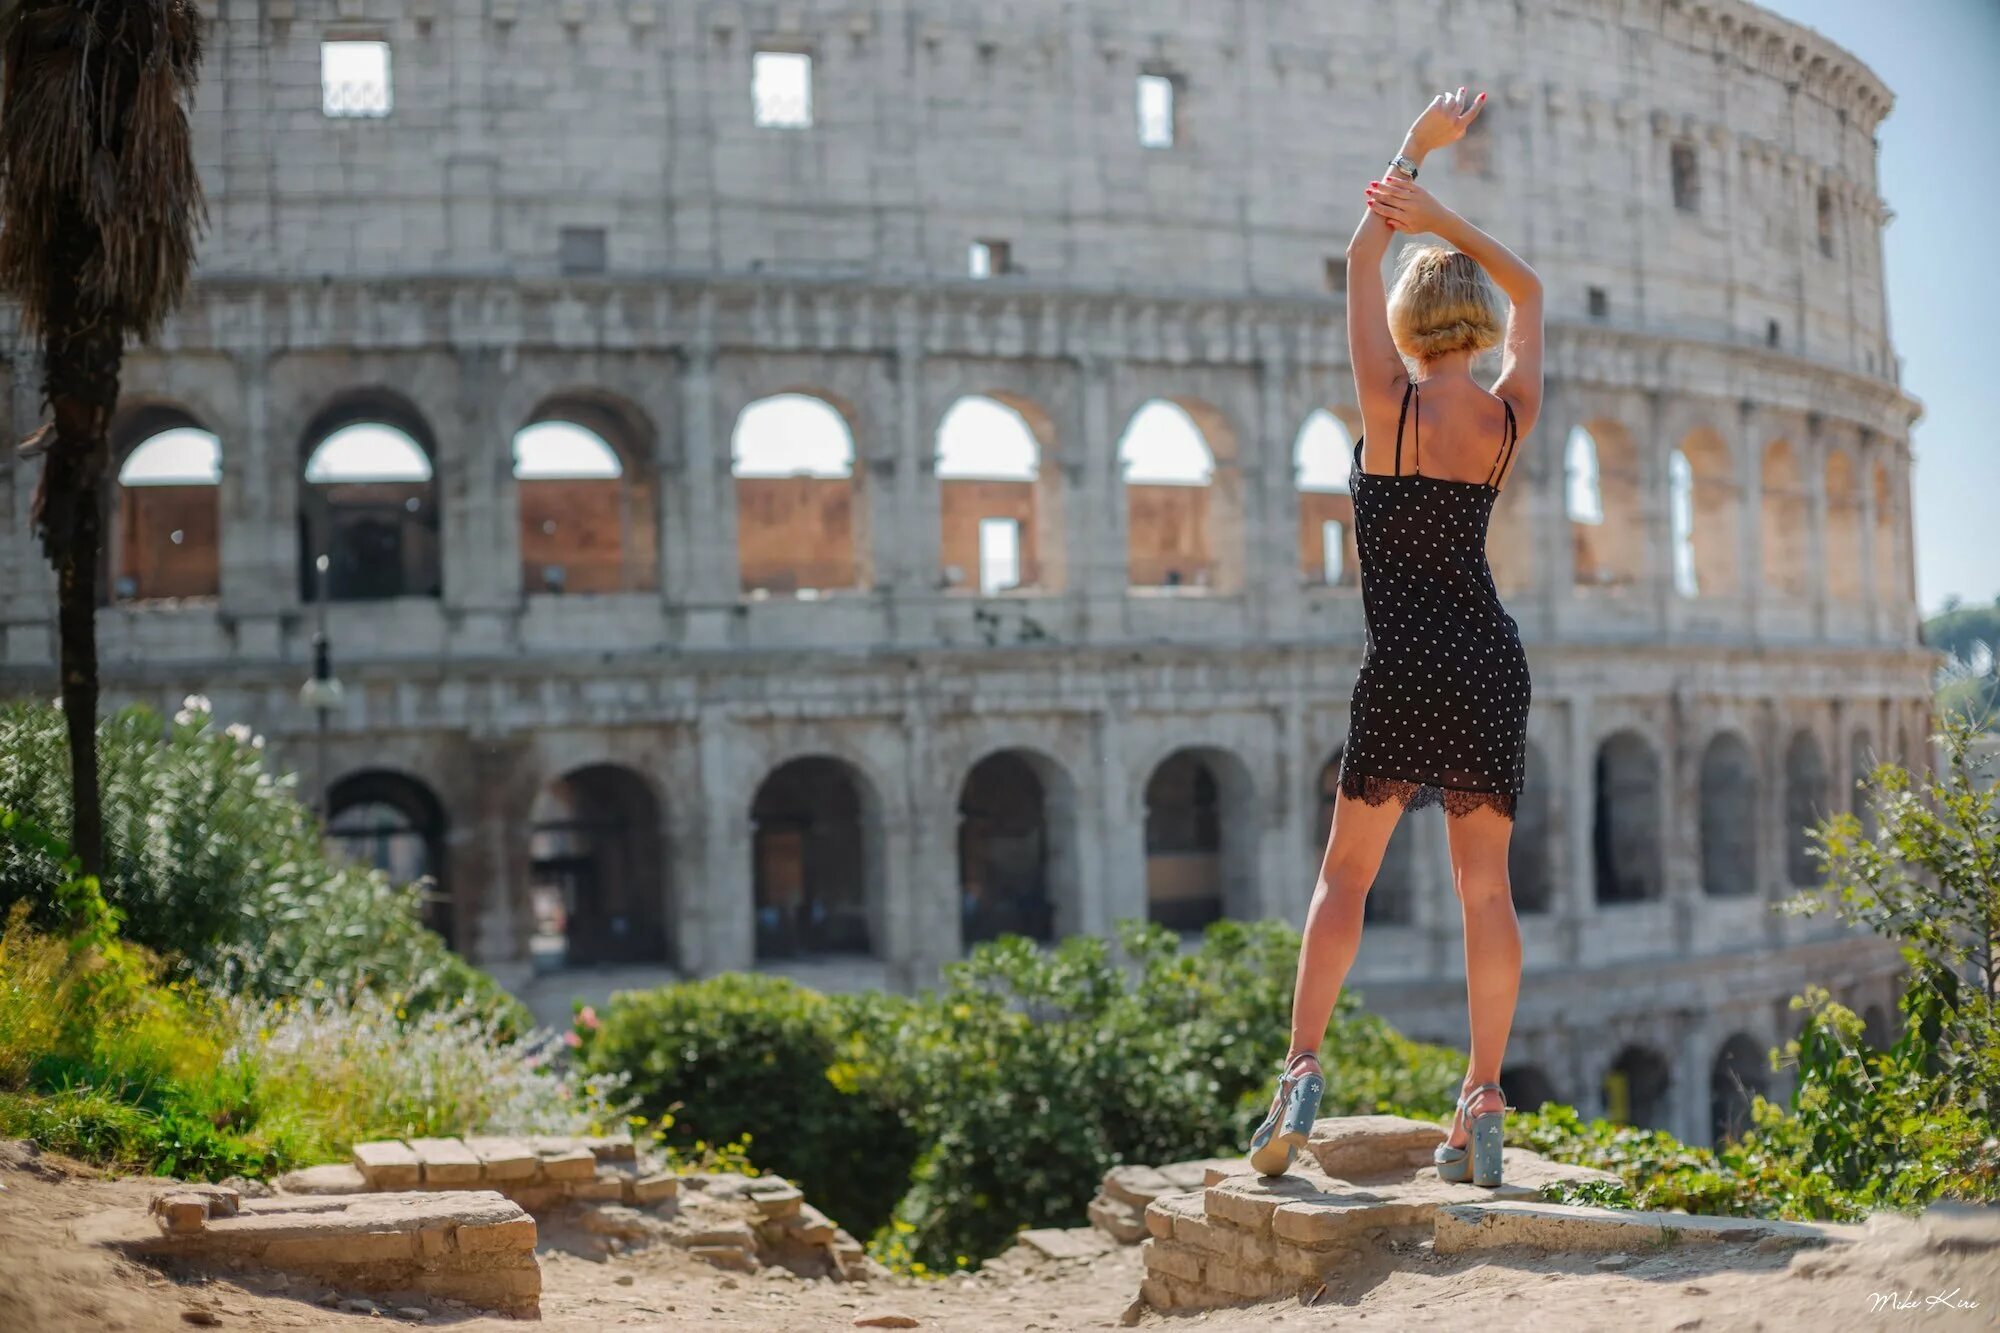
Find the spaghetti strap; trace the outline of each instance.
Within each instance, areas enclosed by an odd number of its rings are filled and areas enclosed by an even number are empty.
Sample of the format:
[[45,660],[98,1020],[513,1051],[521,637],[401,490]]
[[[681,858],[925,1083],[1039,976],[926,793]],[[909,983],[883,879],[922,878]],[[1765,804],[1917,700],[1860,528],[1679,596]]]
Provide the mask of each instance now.
[[1517,422],[1510,403],[1502,399],[1506,415],[1503,430],[1503,444],[1490,471],[1486,484],[1497,490],[1512,460],[1517,439]]
[[[1415,419],[1413,425],[1413,474],[1421,475],[1421,395],[1419,391],[1415,396],[1416,402]],[[1411,389],[1415,390],[1414,379],[1411,383]]]
[[1406,383],[1406,388],[1400,409],[1395,444],[1395,449],[1393,475],[1401,475],[1401,453],[1404,427],[1409,411],[1411,398],[1416,383],[1412,380]]

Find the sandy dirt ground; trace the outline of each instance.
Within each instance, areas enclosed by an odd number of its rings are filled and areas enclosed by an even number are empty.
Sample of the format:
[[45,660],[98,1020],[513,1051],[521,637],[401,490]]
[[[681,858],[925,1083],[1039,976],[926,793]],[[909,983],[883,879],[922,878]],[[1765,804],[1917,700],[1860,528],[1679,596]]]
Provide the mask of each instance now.
[[[2000,1329],[2000,1252],[1990,1212],[1984,1224],[1877,1218],[1854,1244],[1804,1253],[1705,1253],[1692,1247],[1633,1259],[1622,1272],[1599,1271],[1595,1256],[1507,1255],[1446,1259],[1420,1245],[1384,1250],[1311,1302],[1292,1299],[1243,1308],[1173,1315],[1130,1308],[1142,1275],[1136,1247],[1089,1262],[922,1283],[895,1279],[850,1284],[725,1273],[666,1245],[598,1261],[553,1248],[545,1250],[541,1327],[564,1332],[605,1329],[773,1331],[853,1329],[862,1320],[901,1315],[920,1329],[1005,1333],[1125,1327],[1201,1330],[1533,1330],[1537,1333],[1601,1333],[1605,1330],[1941,1330]],[[160,1271],[83,1244],[71,1233],[77,1219],[109,1207],[143,1208],[159,1181],[107,1178],[74,1164],[0,1145],[0,1331],[22,1333],[46,1330],[365,1329],[393,1324],[495,1333],[527,1326],[437,1305],[421,1321],[388,1308],[356,1314],[320,1302],[355,1295],[269,1275]]]

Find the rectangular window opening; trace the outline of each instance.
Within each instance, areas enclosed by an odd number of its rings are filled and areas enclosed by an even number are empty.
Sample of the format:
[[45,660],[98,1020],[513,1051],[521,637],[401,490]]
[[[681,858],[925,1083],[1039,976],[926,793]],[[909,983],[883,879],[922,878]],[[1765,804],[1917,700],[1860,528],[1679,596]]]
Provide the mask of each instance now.
[[1694,146],[1687,143],[1676,143],[1671,150],[1671,180],[1674,205],[1679,211],[1699,212],[1699,179],[1697,158]]
[[1177,139],[1176,85],[1172,77],[1159,74],[1141,74],[1137,82],[1137,103],[1140,143],[1144,147],[1156,150],[1173,147]]
[[793,129],[811,128],[814,122],[812,56],[796,51],[760,50],[753,54],[753,108],[755,126],[762,128]]
[[1323,581],[1328,585],[1339,585],[1342,581],[1344,570],[1344,525],[1338,520],[1325,520],[1322,525],[1322,543]]
[[1004,275],[1012,271],[1011,246],[1006,240],[976,240],[970,244],[968,251],[968,270],[970,278],[982,280]]
[[1781,326],[1778,320],[1772,319],[1767,321],[1766,334],[1766,345],[1775,349],[1781,345]]
[[389,116],[392,106],[389,47],[385,40],[329,40],[321,43],[322,95],[322,113],[329,118],[382,118]]
[[1344,295],[1347,289],[1347,265],[1344,257],[1330,257],[1325,260],[1325,285],[1328,292],[1337,295]]
[[1588,312],[1592,318],[1601,319],[1608,317],[1608,294],[1604,288],[1590,285],[1587,292]]
[[1018,587],[1020,583],[1020,526],[1017,520],[988,518],[980,521],[979,536],[980,587],[982,594],[989,595]]
[[562,274],[572,276],[605,273],[607,266],[607,237],[605,229],[600,227],[563,227],[559,234],[559,263]]

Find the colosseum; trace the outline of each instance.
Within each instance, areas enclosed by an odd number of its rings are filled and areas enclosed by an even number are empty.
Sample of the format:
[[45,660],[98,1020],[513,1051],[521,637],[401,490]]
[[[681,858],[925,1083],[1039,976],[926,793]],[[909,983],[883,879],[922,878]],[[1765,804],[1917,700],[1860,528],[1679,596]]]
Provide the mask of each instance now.
[[[1350,689],[1364,646],[1345,472],[1357,414],[1345,351],[1342,260],[1361,194],[1434,89],[1487,86],[1491,107],[1464,143],[1426,163],[1425,181],[1541,269],[1550,302],[1547,405],[1497,510],[1490,556],[1533,658],[1532,761],[1512,861],[1530,968],[1507,1078],[1516,1103],[1550,1096],[1702,1141],[1741,1118],[1745,1088],[1784,1090],[1762,1055],[1793,1029],[1788,997],[1817,981],[1882,1025],[1893,1020],[1896,957],[1880,943],[1771,910],[1814,870],[1802,828],[1878,756],[1921,762],[1930,714],[1912,573],[1909,431],[1920,407],[1899,385],[1885,307],[1875,133],[1891,95],[1849,52],[1739,0],[1431,0],[1394,6],[1249,0],[204,0],[211,40],[195,123],[212,213],[195,288],[161,339],[127,359],[102,636],[108,696],[173,710],[191,693],[260,731],[350,852],[432,883],[429,911],[456,947],[520,987],[765,967],[827,984],[914,987],[997,931],[1055,938],[1144,917],[1187,931],[1219,917],[1302,919],[1327,822]],[[1412,1034],[1463,1041],[1463,961],[1436,810],[1404,821],[1373,896],[1355,986]],[[0,460],[0,685],[45,693],[53,683],[53,583],[26,530],[35,463]],[[38,423],[38,364],[17,335],[3,381],[17,437]]]

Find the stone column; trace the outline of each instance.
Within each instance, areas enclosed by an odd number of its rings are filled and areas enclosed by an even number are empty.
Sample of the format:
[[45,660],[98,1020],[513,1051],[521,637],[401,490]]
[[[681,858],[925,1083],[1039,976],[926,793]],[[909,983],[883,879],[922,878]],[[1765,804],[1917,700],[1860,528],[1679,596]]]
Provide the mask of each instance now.
[[1072,586],[1081,606],[1082,635],[1086,641],[1116,641],[1124,636],[1124,607],[1128,583],[1127,537],[1128,517],[1121,469],[1116,456],[1118,424],[1112,420],[1110,368],[1100,357],[1084,357],[1079,366],[1082,436],[1075,460],[1062,460],[1071,493],[1065,516]]
[[1756,404],[1748,398],[1739,401],[1733,453],[1737,464],[1738,481],[1741,564],[1741,584],[1746,612],[1746,624],[1753,638],[1761,637],[1761,608],[1766,600],[1767,572],[1764,568],[1762,536],[1763,502],[1762,465]]
[[1713,1067],[1707,1049],[1710,1043],[1698,1018],[1688,1013],[1676,1013],[1673,1025],[1678,1028],[1675,1087],[1675,1135],[1684,1142],[1692,1144],[1711,1144],[1713,1140],[1710,1106]]
[[736,780],[743,767],[734,752],[728,719],[718,713],[702,713],[695,721],[693,737],[699,781],[677,809],[685,824],[675,843],[675,882],[679,890],[678,946],[680,969],[692,976],[705,976],[753,967],[755,962],[754,887],[752,868],[754,834],[748,785]]
[[1568,780],[1564,826],[1564,849],[1568,873],[1558,888],[1554,905],[1563,960],[1573,964],[1582,962],[1582,939],[1585,922],[1596,913],[1595,864],[1592,842],[1596,799],[1594,738],[1592,734],[1592,700],[1580,692],[1565,699],[1565,737]]
[[1825,468],[1828,447],[1821,417],[1809,412],[1801,461],[1809,501],[1810,527],[1808,542],[1808,594],[1811,606],[1813,632],[1816,640],[1824,641],[1828,634],[1830,592],[1827,578],[1828,526]]
[[906,709],[902,729],[905,747],[901,765],[906,785],[891,797],[907,812],[906,854],[900,868],[890,868],[891,881],[899,884],[904,899],[898,915],[911,927],[898,956],[890,959],[905,971],[904,985],[910,988],[935,984],[941,966],[964,955],[957,843],[958,793],[950,784],[953,776],[939,771],[935,759],[937,744],[931,718],[923,707]]
[[[931,621],[940,595],[937,582],[942,568],[942,497],[936,473],[936,451],[925,430],[923,382],[927,363],[918,339],[912,336],[900,341],[893,359],[887,415],[879,423],[893,452],[894,484],[880,487],[870,501],[870,523],[876,584],[888,592],[892,638],[900,642],[929,642],[935,637]],[[889,513],[875,503],[878,498],[893,502]]]
[[1133,791],[1127,772],[1127,718],[1114,701],[1093,717],[1097,800],[1101,825],[1105,835],[1100,856],[1101,907],[1107,924],[1127,919],[1146,920],[1148,915],[1143,790]]
[[1862,426],[1856,452],[1857,462],[1856,472],[1859,495],[1860,561],[1862,572],[1862,597],[1867,639],[1878,642],[1885,637],[1880,621],[1878,561],[1884,557],[1877,544],[1877,508],[1873,478],[1880,442],[1875,432]]
[[[450,609],[482,619],[514,614],[521,602],[521,581],[518,508],[513,471],[512,435],[517,424],[498,417],[505,380],[515,372],[513,351],[465,350],[458,354],[458,398],[454,415],[436,422],[435,490],[440,508],[444,602]],[[500,642],[496,628],[490,642]]]
[[235,361],[241,395],[232,421],[212,423],[221,440],[221,475],[217,498],[221,528],[219,538],[220,611],[238,622],[240,636],[246,629],[276,651],[278,633],[275,618],[300,604],[300,557],[294,494],[303,460],[297,457],[297,441],[274,439],[267,356],[253,351]]
[[1665,438],[1667,410],[1666,395],[1658,389],[1646,392],[1646,436],[1636,449],[1644,529],[1645,561],[1647,572],[1648,598],[1655,634],[1666,637],[1677,592],[1678,551],[1673,529],[1672,512],[1671,458],[1674,445]]
[[525,966],[531,918],[526,906],[528,887],[528,817],[539,783],[539,769],[531,762],[529,741],[494,737],[467,741],[455,758],[459,771],[482,776],[464,785],[448,814],[447,863],[460,948],[481,965],[502,965],[502,971],[520,971]]
[[1251,600],[1252,623],[1263,636],[1296,637],[1303,603],[1298,554],[1298,486],[1292,432],[1295,427],[1286,389],[1291,377],[1289,359],[1273,334],[1268,340],[1259,369],[1258,423],[1253,456],[1244,476],[1245,596]]
[[663,583],[670,601],[679,602],[685,610],[688,642],[691,646],[712,647],[728,644],[740,598],[736,500],[730,441],[733,423],[719,419],[716,400],[715,353],[711,344],[699,343],[688,348],[681,359],[680,416],[682,472],[676,485],[661,487]]

